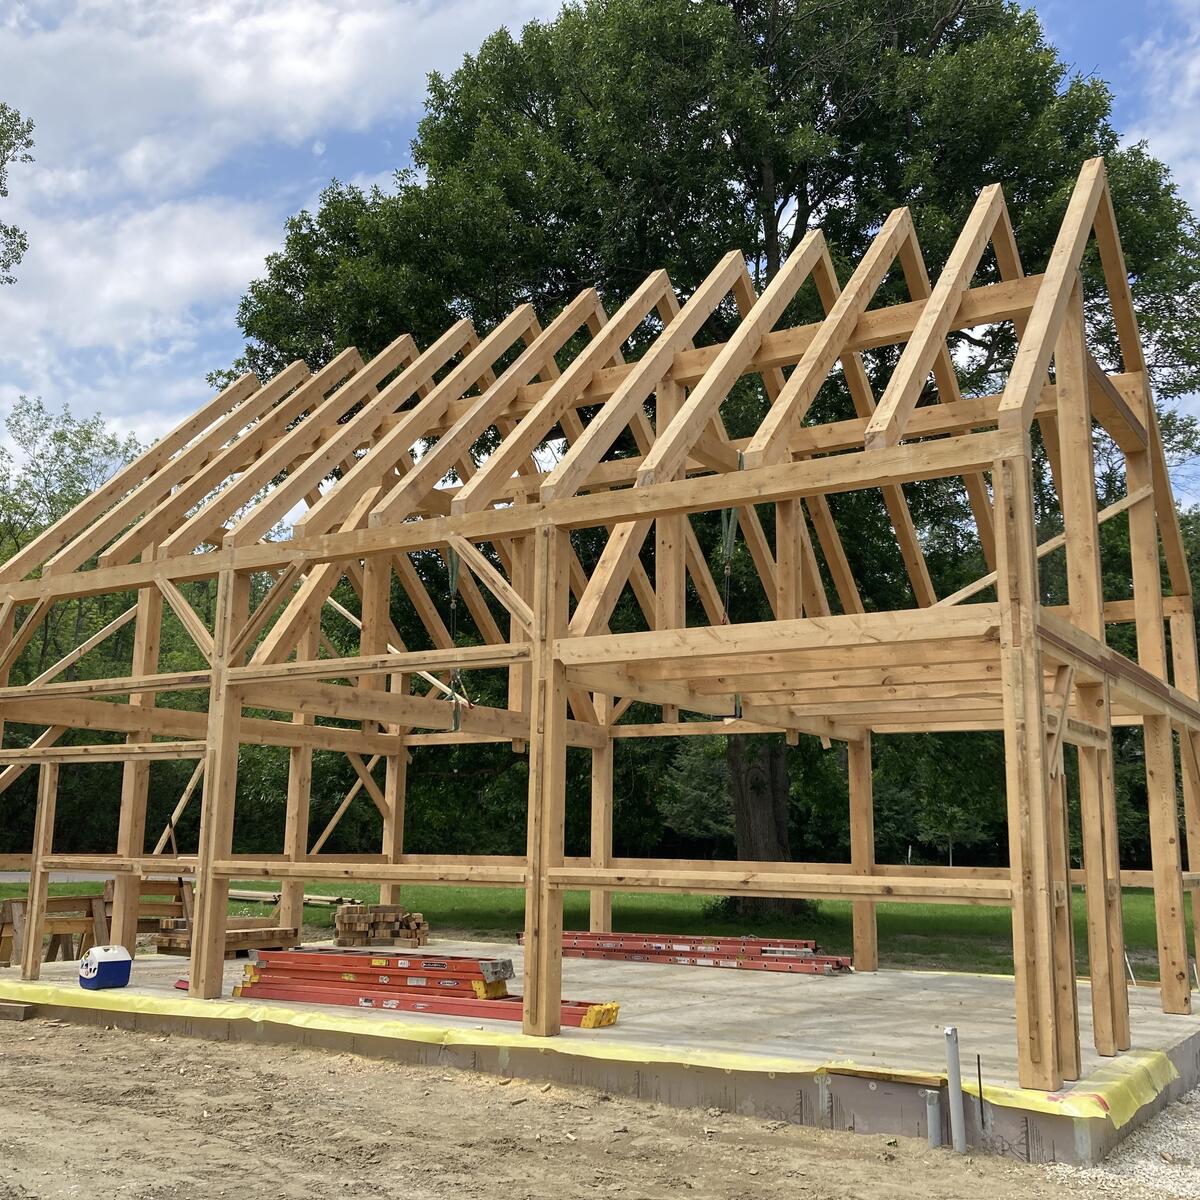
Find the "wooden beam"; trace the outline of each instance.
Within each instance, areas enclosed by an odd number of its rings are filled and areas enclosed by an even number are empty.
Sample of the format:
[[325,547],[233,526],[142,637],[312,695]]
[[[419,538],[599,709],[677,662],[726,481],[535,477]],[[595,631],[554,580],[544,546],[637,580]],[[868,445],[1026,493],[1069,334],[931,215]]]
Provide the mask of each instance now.
[[869,450],[894,444],[903,438],[909,414],[915,407],[936,359],[945,348],[945,340],[952,327],[957,309],[991,237],[1004,202],[1000,185],[996,184],[983,189],[954,246],[944,269],[903,352],[877,408],[867,426],[865,444]]
[[538,332],[519,358],[489,387],[478,397],[459,402],[464,406],[461,412],[455,412],[455,404],[450,406],[450,424],[425,452],[402,482],[371,514],[370,524],[380,526],[395,522],[414,510],[482,436],[504,416],[521,388],[538,376],[549,381],[558,376],[554,357],[578,331],[587,318],[599,306],[599,295],[589,287],[574,298],[544,331]]
[[[359,438],[369,439],[372,423],[419,390],[427,375],[418,367],[412,376],[405,373],[420,357],[412,337],[406,334],[397,338],[284,435],[175,535],[180,544],[205,537],[204,527],[237,518],[222,539],[227,547],[251,544],[264,536],[334,470],[351,460]],[[396,371],[414,387],[404,391],[406,384],[378,391],[385,378]],[[466,331],[456,326],[448,336],[455,346]],[[264,495],[258,494],[270,483],[270,490]]]
[[204,743],[196,741],[176,741],[132,744],[98,744],[65,746],[47,745],[37,747],[0,749],[0,761],[12,763],[88,763],[148,761],[169,760],[201,757],[204,752]]
[[504,440],[470,482],[463,487],[453,502],[452,511],[459,514],[484,508],[492,502],[505,482],[529,456],[584,392],[593,375],[629,338],[655,307],[671,285],[666,272],[660,270],[651,274],[557,379],[553,380],[543,397]]
[[214,651],[213,637],[198,614],[180,590],[172,580],[163,575],[155,578],[156,586],[178,619],[184,630],[206,661],[211,667]]
[[236,802],[241,704],[228,678],[233,637],[248,618],[249,599],[248,580],[227,569],[219,576],[214,629],[213,677],[210,700],[197,869],[197,885],[190,956],[189,995],[212,1000],[222,995],[229,882],[215,873],[215,863],[231,855]]
[[588,476],[666,376],[673,365],[676,353],[688,347],[745,269],[741,251],[732,251],[723,257],[638,361],[619,387],[592,419],[561,461],[548,474],[540,489],[543,501],[576,494],[586,483]]
[[693,389],[670,425],[659,433],[639,472],[638,485],[644,487],[660,480],[670,479],[684,467],[687,456],[709,421],[718,411],[732,386],[753,360],[766,336],[773,328],[822,253],[825,243],[820,231],[810,231],[768,285],[750,313],[746,316]]
[[[221,488],[236,471],[239,464],[249,458],[252,464],[241,473],[241,482],[255,481],[260,490],[274,478],[269,466],[253,460],[303,415],[321,407],[327,393],[364,367],[357,350],[349,347],[271,408],[262,408],[254,425],[241,431],[235,440],[215,455],[135,524],[99,557],[103,567],[130,561],[149,545],[160,544],[165,555],[187,552],[194,549],[238,507],[236,498],[211,494]],[[189,517],[188,512],[199,505],[199,510]]]
[[1023,456],[997,461],[992,475],[996,496],[1001,652],[1003,679],[1006,783],[1013,912],[1013,935],[1017,1004],[1018,1075],[1022,1086],[1054,1091],[1064,1079],[1059,1058],[1055,964],[1053,949],[1053,893],[1050,860],[1048,773],[1045,757],[1043,678],[1037,632],[1038,598],[1029,457]]
[[[117,854],[126,857],[139,857],[145,850],[146,822],[149,787],[149,763],[145,761],[126,762],[123,768],[117,843]],[[161,643],[163,598],[160,590],[147,588],[139,592],[131,667],[136,676],[157,670]],[[123,945],[132,957],[136,955],[137,942],[139,891],[136,881],[122,877],[114,882],[111,923],[111,943]],[[136,712],[154,707],[156,692],[143,692],[130,696],[129,706]],[[126,736],[129,744],[145,744],[151,742],[149,731],[136,731]],[[152,558],[153,548],[148,546],[146,554]]]
[[1082,258],[1106,184],[1104,159],[1095,157],[1083,165],[1052,252],[1006,385],[1000,411],[1002,428],[1028,428],[1036,401],[1075,282]]
[[157,473],[199,433],[238,406],[259,389],[259,381],[252,373],[246,373],[230,384],[215,397],[161,438],[136,459],[118,472],[85,500],[63,516],[0,566],[0,582],[19,580],[59,550],[122,497],[147,478]]
[[449,540],[449,546],[509,612],[511,618],[527,631],[532,627],[532,609],[492,563],[471,543],[464,538],[453,536]]
[[50,874],[46,861],[52,853],[59,777],[59,767],[57,762],[46,760],[40,765],[37,802],[26,909],[26,920],[21,958],[21,976],[23,980],[35,981],[39,978],[46,916],[46,907]]
[[[873,783],[870,734],[848,743],[848,777],[852,873],[869,877],[876,873],[874,832]],[[852,908],[853,934],[853,961],[856,972],[878,971],[878,947],[876,907],[872,901],[856,900]]]
[[568,534],[550,527],[541,527],[535,534],[533,647],[531,728],[542,732],[530,742],[526,885],[523,1024],[524,1033],[549,1037],[559,1032],[562,992],[562,892],[548,886],[551,873],[562,865],[565,849],[565,813],[567,700],[565,674],[555,655],[555,646],[566,635],[569,593]]
[[[323,445],[320,457],[305,464],[287,496],[295,503],[323,477],[316,472],[321,467],[326,473],[361,445],[370,444],[384,418],[417,396],[417,404],[403,414],[400,424],[390,432],[389,440],[392,445],[406,433],[413,434],[409,445],[429,429],[444,412],[453,388],[429,390],[437,374],[457,355],[478,345],[472,323],[462,320],[452,326],[376,395],[371,402],[338,428]],[[332,530],[352,519],[371,490],[399,468],[408,468],[400,452],[383,454],[368,453],[357,460],[339,481],[310,506],[296,528],[309,532]],[[472,355],[468,354],[447,379],[457,385]],[[482,369],[477,356],[467,371]],[[361,512],[364,525],[369,511]]]
[[908,208],[897,208],[890,214],[812,339],[776,401],[771,407],[744,452],[746,466],[757,466],[786,460],[788,443],[793,427],[803,420],[822,385],[845,348],[859,320],[890,269],[902,241],[909,236],[913,226]]

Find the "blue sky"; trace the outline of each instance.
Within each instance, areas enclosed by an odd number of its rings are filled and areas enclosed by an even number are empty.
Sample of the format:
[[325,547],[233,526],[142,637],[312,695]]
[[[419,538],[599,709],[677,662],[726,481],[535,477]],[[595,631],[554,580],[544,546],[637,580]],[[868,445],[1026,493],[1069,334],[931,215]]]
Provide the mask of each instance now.
[[[228,364],[241,347],[234,314],[238,299],[280,239],[284,217],[311,203],[329,177],[385,183],[393,169],[406,163],[428,69],[450,69],[493,28],[552,16],[560,0],[167,0],[0,1],[0,96],[37,122],[36,164],[13,168],[2,217],[26,227],[31,245],[15,287],[0,289],[0,413],[22,392],[83,413],[99,410],[117,426],[149,439],[167,430],[206,396],[205,371]],[[1186,197],[1200,208],[1200,1],[1043,0],[1036,4],[1052,40],[1076,70],[1105,77],[1115,90],[1117,127],[1131,139],[1143,138],[1173,167]]]

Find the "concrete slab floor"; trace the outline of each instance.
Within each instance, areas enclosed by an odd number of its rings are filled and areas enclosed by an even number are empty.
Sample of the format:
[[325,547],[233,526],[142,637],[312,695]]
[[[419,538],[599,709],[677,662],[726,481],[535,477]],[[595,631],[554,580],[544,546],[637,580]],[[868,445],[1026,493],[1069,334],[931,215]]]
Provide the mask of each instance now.
[[[1017,1066],[1013,982],[1007,977],[893,970],[831,977],[566,958],[563,965],[563,998],[621,1004],[617,1025],[601,1030],[563,1029],[563,1039],[599,1044],[605,1041],[686,1051],[718,1051],[786,1058],[803,1064],[852,1063],[864,1069],[940,1072],[944,1069],[944,1025],[958,1026],[964,1075],[974,1080],[978,1053],[985,1083],[1017,1086]],[[1200,1031],[1200,1018],[1162,1014],[1156,989],[1140,987],[1129,992],[1134,1050],[1167,1050]],[[129,990],[135,994],[180,996],[172,985],[187,972],[187,961],[179,957],[139,955]],[[514,1032],[516,1023],[345,1008],[327,1010],[367,1021],[390,1020]],[[521,990],[522,949],[513,943],[432,940],[427,952],[512,958],[517,978],[509,990]],[[1084,1078],[1105,1062],[1093,1048],[1089,985],[1079,983],[1079,1002]],[[44,963],[41,979],[48,984],[71,982],[78,976],[75,963]],[[226,963],[226,995],[243,975],[245,959]],[[17,979],[15,970],[0,971],[0,980]],[[270,1001],[271,1005],[302,1009],[309,1006]]]

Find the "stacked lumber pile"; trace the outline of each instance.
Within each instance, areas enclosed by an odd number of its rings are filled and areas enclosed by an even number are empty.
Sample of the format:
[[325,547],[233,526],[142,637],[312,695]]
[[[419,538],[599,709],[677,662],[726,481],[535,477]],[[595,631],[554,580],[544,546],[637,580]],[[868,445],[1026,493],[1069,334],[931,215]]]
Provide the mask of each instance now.
[[[228,918],[225,938],[225,958],[246,957],[250,951],[262,949],[285,949],[299,944],[301,934],[297,928],[265,925],[261,918]],[[160,921],[160,931],[155,939],[156,951],[160,954],[190,956],[192,931],[190,919],[184,918],[165,918]]]
[[[853,969],[850,957],[823,954],[814,941],[747,937],[716,937],[563,931],[563,957],[738,969],[831,976],[850,973]],[[517,939],[523,946],[524,934]]]
[[[168,919],[185,920],[191,917],[194,898],[194,886],[192,880],[180,877],[141,879],[138,885],[139,895],[137,932],[141,934],[154,934],[161,931],[161,922]],[[103,895],[107,914],[111,921],[115,893],[115,881],[109,880],[105,883]]]
[[427,943],[429,927],[421,913],[410,913],[401,904],[342,904],[335,914],[335,945],[339,947],[397,947],[415,949]]
[[[61,957],[65,961],[77,959],[92,946],[108,944],[109,936],[108,916],[102,895],[53,895],[46,900],[44,931],[49,940],[44,952],[44,961],[51,962]],[[19,898],[0,901],[0,967],[21,963],[27,916],[27,900]]]
[[[451,956],[377,954],[371,951],[308,947],[280,952],[258,951],[247,965],[242,983],[233,990],[236,997],[463,1017],[522,1021],[522,998],[508,995],[507,981],[514,977],[512,960]],[[618,1004],[577,1001],[563,1001],[561,1024],[585,1029],[613,1025],[618,1015]]]

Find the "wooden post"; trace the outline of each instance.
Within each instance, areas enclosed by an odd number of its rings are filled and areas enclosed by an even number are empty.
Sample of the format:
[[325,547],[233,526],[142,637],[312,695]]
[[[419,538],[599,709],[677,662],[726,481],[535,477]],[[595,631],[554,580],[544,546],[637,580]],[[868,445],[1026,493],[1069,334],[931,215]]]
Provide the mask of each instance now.
[[[1095,1048],[1102,1055],[1110,1056],[1131,1046],[1127,979],[1125,973],[1122,905],[1119,878],[1119,854],[1116,836],[1115,790],[1110,749],[1079,747],[1078,754],[1090,973]],[[1107,685],[1079,689],[1079,697],[1090,720],[1107,723],[1109,709]]]
[[[871,736],[868,731],[863,738],[848,742],[848,772],[850,815],[851,865],[853,874],[873,874],[875,867]],[[878,957],[876,905],[873,901],[857,900],[853,902],[853,958],[855,971],[878,971]]]
[[1009,843],[1011,875],[1019,1079],[1023,1086],[1055,1091],[1062,1083],[1057,1036],[1053,906],[1043,680],[1037,618],[1039,603],[1029,457],[998,460],[993,470],[997,535],[998,586]]
[[1054,778],[1050,786],[1054,911],[1054,944],[1056,991],[1056,1020],[1059,1065],[1065,1080],[1079,1079],[1081,1064],[1075,960],[1075,948],[1071,900],[1068,815],[1065,772],[1062,764],[1060,743]]
[[562,863],[564,848],[567,702],[564,670],[555,658],[555,642],[567,630],[570,536],[552,525],[542,525],[536,530],[534,576],[534,636],[528,815],[523,1022],[525,1033],[548,1037],[558,1033],[561,1019],[562,891],[548,888],[547,870]]
[[[290,862],[301,862],[307,857],[308,835],[312,778],[313,754],[311,743],[289,746],[288,786],[284,838],[284,854]],[[300,928],[303,924],[305,880],[288,878],[282,881],[278,923],[285,928]],[[319,650],[316,626],[309,626],[300,636],[297,646],[297,661],[317,659]],[[305,712],[294,712],[292,723],[299,726],[310,726],[315,723],[314,718]]]
[[[5,647],[12,641],[15,624],[15,606],[5,606],[3,612],[0,616],[0,647]],[[0,665],[0,687],[8,686],[11,669],[10,665]],[[0,745],[3,744],[4,729],[5,723],[2,709],[0,711]]]
[[[120,857],[136,857],[144,853],[150,763],[133,761],[124,763],[123,770],[117,852]],[[157,671],[161,638],[163,596],[156,586],[140,588],[138,595],[132,663],[132,675],[150,674]],[[121,873],[114,880],[111,932],[112,941],[125,947],[132,956],[136,951],[141,882],[140,874]],[[141,692],[130,695],[129,707],[135,710],[154,707],[155,692]],[[126,741],[131,744],[151,741],[149,731],[130,733]],[[144,561],[153,558],[154,548],[150,546],[142,557]]]
[[1159,963],[1161,1004],[1164,1012],[1186,1014],[1191,1012],[1191,982],[1182,879],[1182,867],[1177,800],[1174,743],[1169,717],[1145,715],[1143,722]]
[[775,617],[780,620],[796,619],[802,616],[802,563],[803,559],[802,540],[803,518],[799,500],[778,501],[776,508],[776,590]]
[[42,946],[45,928],[49,875],[43,864],[46,857],[52,853],[57,794],[59,777],[59,763],[45,762],[40,765],[36,815],[21,958],[22,979],[32,981],[39,979],[42,956]]
[[[1064,524],[1068,593],[1072,622],[1103,643],[1105,634],[1091,411],[1088,387],[1082,287],[1077,278],[1055,348],[1055,372],[1058,398],[1059,492]],[[1099,1054],[1110,1055],[1129,1046],[1128,990],[1124,967],[1123,929],[1115,805],[1110,813],[1106,798],[1111,784],[1111,750],[1083,746],[1078,752],[1083,863],[1085,874],[1094,1043]],[[1076,688],[1076,704],[1089,722],[1112,736],[1107,686],[1081,682]]]
[[[531,538],[527,536],[513,538],[511,542],[511,565],[510,578],[513,588],[532,607],[533,602],[532,559]],[[508,709],[514,712],[529,712],[531,679],[529,667],[523,663],[508,667]],[[515,642],[529,640],[517,623],[510,621],[510,641]],[[522,738],[512,742],[514,753],[524,753],[528,746]]]
[[218,576],[208,729],[197,875],[197,894],[192,935],[189,994],[203,998],[218,998],[222,993],[229,880],[214,878],[213,863],[231,855],[236,800],[241,704],[239,696],[227,679],[232,639],[248,618],[248,578],[227,567]]
[[[686,626],[686,592],[685,557],[687,516],[680,514],[658,516],[655,521],[655,627],[659,632]],[[659,384],[656,394],[656,430],[664,431],[681,407],[684,399],[683,386],[665,378]],[[669,723],[679,721],[678,705],[662,705],[662,720]],[[673,478],[681,478],[681,472],[675,472]]]
[[[1155,714],[1143,716],[1146,775],[1159,962],[1161,1004],[1164,1012],[1188,1014],[1191,1010],[1187,933],[1181,874],[1181,859],[1173,742],[1169,717]],[[1129,536],[1139,665],[1164,681],[1168,679],[1157,515],[1152,450],[1148,449],[1126,451],[1126,486],[1129,493],[1145,492],[1129,509]],[[1151,435],[1151,444],[1157,450],[1157,433],[1149,389],[1144,387],[1133,406]]]
[[[364,655],[386,653],[393,637],[391,617],[392,567],[390,560],[376,556],[365,560],[363,569],[360,653]],[[410,752],[400,743],[395,754],[386,755],[385,762],[384,809],[381,850],[390,864],[398,863],[403,855],[407,768]],[[360,678],[357,685],[370,691],[384,691],[390,685],[393,690],[404,690],[404,676],[373,675]],[[381,903],[396,904],[401,903],[401,884],[385,881],[380,888]],[[398,735],[403,732],[400,726],[364,722],[363,730],[377,730]]]
[[[398,863],[403,859],[407,774],[407,769],[411,753],[402,743],[397,753],[386,757],[384,795],[387,812],[383,821],[382,852],[390,864]],[[401,902],[401,885],[396,882],[385,882],[381,887],[381,902],[387,904],[397,904]]]
[[[590,863],[594,868],[611,867],[613,842],[614,740],[609,736],[604,744],[593,748],[591,754]],[[590,891],[589,929],[593,932],[612,932],[612,893],[602,887]],[[598,694],[595,701],[598,718],[606,730],[611,718],[612,700],[608,695]]]
[[[1200,737],[1181,726],[1179,731],[1182,771],[1184,810],[1188,871],[1200,872]],[[1191,611],[1171,614],[1170,625],[1175,684],[1186,695],[1193,698],[1200,696],[1194,617]],[[1191,890],[1195,958],[1200,963],[1200,889]]]

